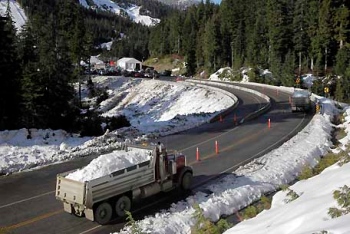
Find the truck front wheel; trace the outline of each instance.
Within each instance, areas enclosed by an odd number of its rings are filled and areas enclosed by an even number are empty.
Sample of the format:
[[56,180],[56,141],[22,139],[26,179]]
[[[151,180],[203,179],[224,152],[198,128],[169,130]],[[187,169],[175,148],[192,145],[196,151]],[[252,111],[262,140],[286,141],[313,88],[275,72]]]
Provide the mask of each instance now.
[[111,219],[113,214],[113,210],[111,205],[109,203],[105,202],[99,204],[95,210],[94,214],[94,218],[96,222],[102,225],[107,224]]
[[192,178],[192,173],[188,171],[184,173],[181,179],[181,189],[185,191],[189,190],[191,186]]
[[125,211],[130,211],[131,207],[131,201],[129,197],[124,195],[124,196],[119,197],[115,205],[115,209],[116,213],[119,217],[122,217],[126,215]]

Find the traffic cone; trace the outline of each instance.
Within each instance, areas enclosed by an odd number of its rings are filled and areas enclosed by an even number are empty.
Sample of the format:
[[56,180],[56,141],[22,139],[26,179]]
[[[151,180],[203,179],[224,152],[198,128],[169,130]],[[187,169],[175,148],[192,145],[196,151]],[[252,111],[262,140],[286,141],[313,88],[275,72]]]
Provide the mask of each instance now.
[[215,150],[216,154],[219,154],[219,150],[218,141],[215,141]]

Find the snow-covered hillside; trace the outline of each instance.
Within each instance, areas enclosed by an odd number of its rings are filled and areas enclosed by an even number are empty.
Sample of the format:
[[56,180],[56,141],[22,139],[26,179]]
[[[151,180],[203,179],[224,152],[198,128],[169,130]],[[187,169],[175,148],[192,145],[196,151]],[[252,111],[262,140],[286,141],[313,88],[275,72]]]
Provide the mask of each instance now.
[[[87,8],[99,9],[109,11],[119,15],[126,15],[132,20],[137,23],[139,23],[148,26],[153,26],[159,23],[160,21],[159,19],[153,18],[149,16],[143,15],[140,14],[140,10],[141,6],[139,6],[128,4],[127,7],[123,7],[112,1],[108,0],[93,0],[94,6],[89,6],[86,0],[79,0],[81,5]],[[15,23],[16,28],[19,29],[25,24],[27,20],[27,16],[25,15],[24,11],[17,1],[13,0],[10,0],[10,6],[12,18]],[[6,11],[7,7],[7,0],[0,0],[0,15],[4,15]]]
[[[15,22],[15,26],[17,30],[20,30],[22,26],[26,23],[27,19],[27,17],[24,12],[24,11],[20,6],[15,0],[11,0],[9,1],[10,5],[10,9],[13,21]],[[6,12],[8,5],[8,0],[0,0],[0,15],[4,16]]]
[[119,15],[125,15],[125,14],[136,23],[140,23],[147,26],[153,26],[159,23],[160,21],[159,19],[153,18],[149,16],[144,15],[140,15],[140,10],[141,6],[137,6],[132,4],[127,4],[124,6],[122,6],[112,1],[108,0],[92,0],[88,2],[94,2],[94,5],[89,5],[87,0],[79,0],[81,5],[87,8],[104,10],[112,12]]

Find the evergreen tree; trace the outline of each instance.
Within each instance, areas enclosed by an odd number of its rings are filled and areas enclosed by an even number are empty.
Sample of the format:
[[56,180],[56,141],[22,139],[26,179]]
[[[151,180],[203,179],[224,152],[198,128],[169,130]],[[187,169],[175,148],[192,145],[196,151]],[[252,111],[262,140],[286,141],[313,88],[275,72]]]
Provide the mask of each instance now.
[[39,119],[39,111],[42,107],[39,100],[42,98],[44,91],[44,85],[42,84],[42,80],[39,74],[40,70],[39,66],[38,45],[38,40],[35,35],[32,29],[30,20],[23,28],[19,35],[20,41],[18,51],[19,49],[19,56],[21,60],[22,76],[21,82],[22,108],[22,121],[23,127],[29,128],[33,128],[38,127]]
[[268,68],[268,34],[267,36],[268,31],[266,19],[266,9],[264,1],[255,1],[251,4],[252,6],[252,10],[253,14],[246,18],[250,22],[246,24],[247,38],[246,54],[248,65],[256,66],[260,66],[263,68]]
[[335,38],[336,40],[339,44],[339,48],[342,49],[344,45],[348,38],[349,31],[349,24],[350,10],[346,4],[346,0],[337,0],[339,1],[335,1],[333,11],[335,12],[334,15],[334,19],[333,23],[335,34]]
[[211,72],[216,71],[218,63],[218,56],[220,49],[220,39],[219,22],[216,15],[208,21],[205,26],[204,41],[204,45],[203,52],[205,60],[205,65]]
[[322,0],[321,3],[319,16],[318,27],[318,31],[319,44],[320,48],[318,49],[317,58],[317,64],[320,65],[323,61],[324,67],[324,72],[326,73],[328,62],[330,59],[331,50],[332,30],[332,23],[331,0]]
[[292,38],[290,34],[292,30],[290,28],[292,24],[291,14],[291,10],[287,0],[280,1],[278,0],[267,0],[267,19],[268,31],[269,45],[270,65],[275,66],[272,62],[276,62],[280,64],[284,63],[284,56],[287,54],[291,47],[290,38]]
[[310,60],[310,68],[313,72],[315,69],[315,65],[317,65],[315,60],[318,53],[319,55],[320,51],[320,40],[318,34],[318,27],[319,11],[320,5],[319,0],[310,0],[309,2],[308,0],[307,15],[308,17],[306,18],[307,22],[307,32],[308,36],[310,39],[310,47],[308,48],[308,52]]
[[308,0],[297,0],[295,3],[294,13],[293,24],[293,41],[295,52],[298,58],[298,75],[300,76],[302,72],[302,68],[303,60],[306,60],[307,56],[307,49],[310,45],[310,41],[307,34],[307,24],[306,19],[308,16],[306,15],[308,4],[307,5]]
[[0,78],[1,82],[0,91],[0,130],[9,129],[13,129],[19,125],[20,97],[19,89],[20,91],[19,82],[20,69],[19,65],[18,56],[16,52],[16,30],[13,22],[11,18],[11,14],[8,1],[7,3],[8,5],[5,17],[0,17],[0,55]]

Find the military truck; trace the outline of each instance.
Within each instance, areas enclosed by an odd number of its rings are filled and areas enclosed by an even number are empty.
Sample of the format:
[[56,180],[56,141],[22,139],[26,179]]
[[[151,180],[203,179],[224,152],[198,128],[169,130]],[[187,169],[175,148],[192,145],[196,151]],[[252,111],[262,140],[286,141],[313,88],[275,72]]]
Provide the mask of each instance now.
[[111,173],[102,177],[82,182],[67,178],[65,177],[76,170],[70,171],[57,175],[56,190],[56,199],[62,201],[64,209],[66,212],[80,216],[84,215],[88,219],[103,225],[109,223],[114,215],[121,216],[125,216],[125,211],[129,211],[131,208],[132,201],[148,197],[163,191],[166,192],[174,189],[185,190],[190,190],[193,173],[192,168],[187,165],[186,156],[176,151],[161,150],[156,146],[126,146],[125,151],[130,150],[133,148],[141,149],[143,153],[148,155],[149,160]]

